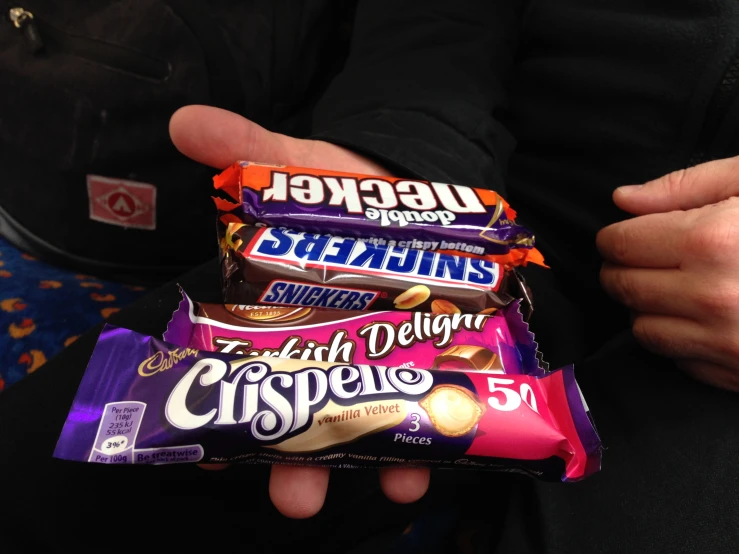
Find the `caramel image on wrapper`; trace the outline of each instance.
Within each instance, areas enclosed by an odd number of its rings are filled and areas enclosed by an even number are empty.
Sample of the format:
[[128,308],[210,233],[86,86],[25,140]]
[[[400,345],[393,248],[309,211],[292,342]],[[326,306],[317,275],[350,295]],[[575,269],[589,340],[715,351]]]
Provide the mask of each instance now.
[[467,434],[476,426],[485,413],[486,406],[482,403],[469,391],[461,387],[453,385],[439,385],[432,390],[419,404],[427,413],[434,427],[443,435],[449,437],[459,437]]

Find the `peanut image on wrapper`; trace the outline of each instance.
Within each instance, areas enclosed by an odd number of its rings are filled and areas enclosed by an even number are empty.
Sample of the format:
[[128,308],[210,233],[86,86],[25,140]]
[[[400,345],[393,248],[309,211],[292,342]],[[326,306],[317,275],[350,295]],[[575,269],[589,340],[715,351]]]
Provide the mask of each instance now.
[[397,309],[404,310],[415,308],[427,300],[430,295],[430,289],[424,285],[416,285],[396,297],[394,304]]
[[432,313],[453,314],[457,314],[461,313],[461,309],[451,302],[447,300],[441,299],[435,299],[431,304],[431,309]]

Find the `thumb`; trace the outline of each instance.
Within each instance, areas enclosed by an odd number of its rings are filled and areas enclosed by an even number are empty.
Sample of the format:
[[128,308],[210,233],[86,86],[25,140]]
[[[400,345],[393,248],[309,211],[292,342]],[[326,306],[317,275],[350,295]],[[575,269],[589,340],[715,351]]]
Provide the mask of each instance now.
[[213,107],[193,105],[184,107],[175,112],[171,118],[169,126],[170,137],[176,148],[185,155],[198,162],[217,168],[225,168],[239,159],[292,165],[306,148],[305,143],[310,142],[273,133],[235,113]]
[[641,185],[631,185],[618,188],[613,195],[613,200],[620,209],[635,215],[640,215],[698,208],[721,201],[739,194],[739,156],[705,163],[687,169],[676,171]]
[[322,141],[297,139],[269,131],[237,114],[213,107],[193,105],[181,108],[173,114],[169,126],[170,136],[176,148],[185,155],[198,162],[221,169],[241,160],[345,171],[375,175],[388,175],[387,171],[380,165],[350,150]]

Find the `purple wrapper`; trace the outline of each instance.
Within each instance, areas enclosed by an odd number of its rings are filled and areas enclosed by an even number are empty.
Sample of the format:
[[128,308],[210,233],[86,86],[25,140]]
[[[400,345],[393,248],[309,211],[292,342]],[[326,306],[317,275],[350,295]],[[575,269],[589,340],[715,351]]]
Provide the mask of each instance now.
[[569,367],[541,376],[503,375],[472,371],[431,371],[419,369],[325,363],[260,357],[241,357],[182,348],[124,329],[107,326],[101,334],[53,454],[61,459],[108,464],[154,464],[183,462],[238,463],[282,463],[339,467],[426,466],[503,470],[526,473],[543,479],[576,481],[597,470],[600,464],[600,444]]
[[[239,203],[231,212],[245,223],[288,228],[303,232],[375,239],[379,244],[419,250],[450,250],[472,255],[505,255],[516,249],[533,250],[534,234],[515,222],[515,213],[499,195],[493,191],[433,182],[356,174],[334,171],[239,162],[214,179],[216,188],[224,191]],[[526,251],[511,256],[510,261],[522,260],[529,255]]]

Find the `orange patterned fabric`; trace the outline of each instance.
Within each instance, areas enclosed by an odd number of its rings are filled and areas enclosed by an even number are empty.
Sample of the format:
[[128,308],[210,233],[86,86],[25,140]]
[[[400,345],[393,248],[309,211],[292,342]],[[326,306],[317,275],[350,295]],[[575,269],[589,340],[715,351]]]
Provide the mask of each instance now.
[[18,250],[0,237],[0,390],[35,371],[49,359],[74,341],[82,333],[143,294],[144,289],[101,280],[85,275],[81,275],[48,265]]

